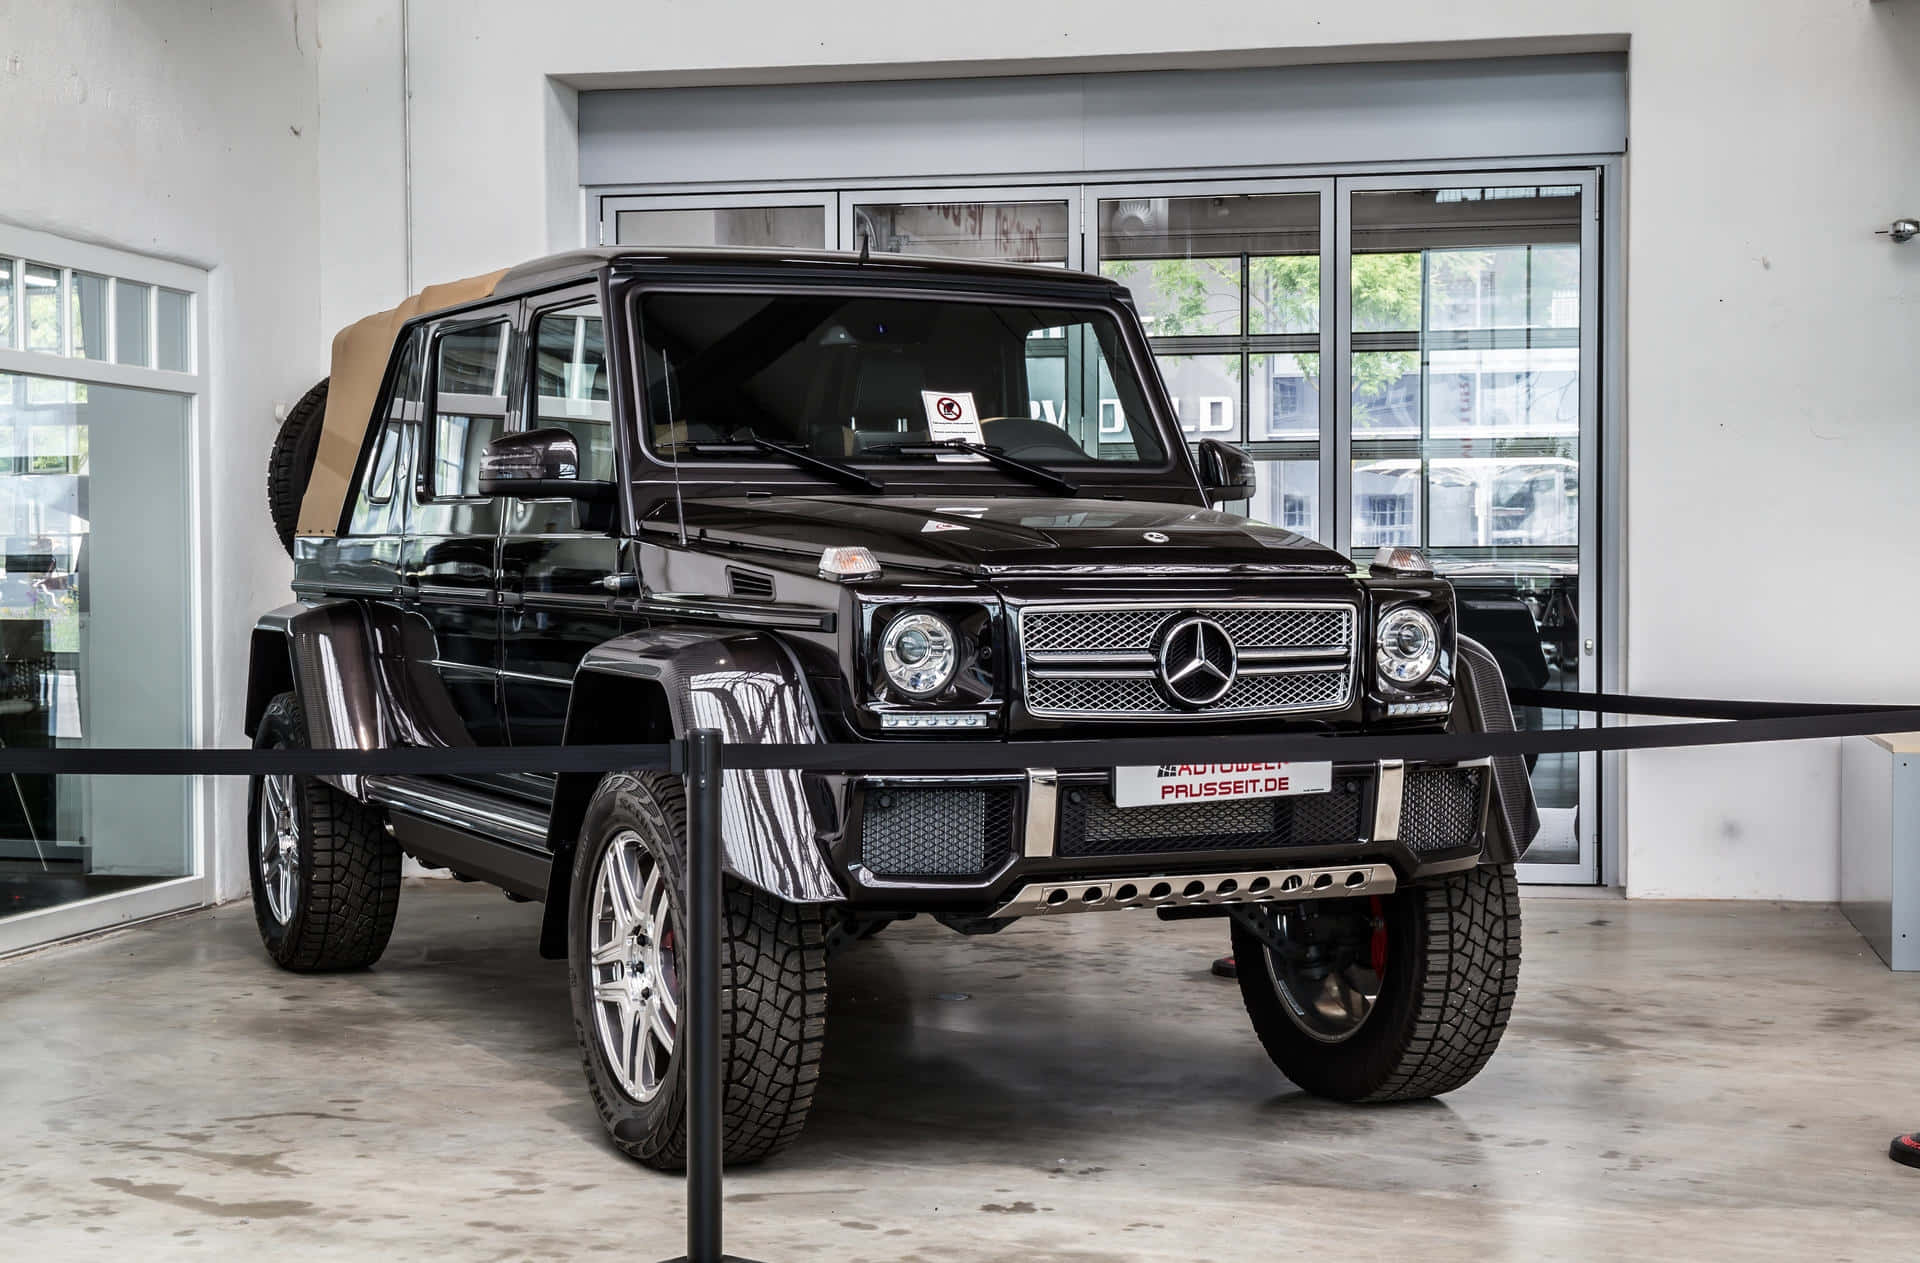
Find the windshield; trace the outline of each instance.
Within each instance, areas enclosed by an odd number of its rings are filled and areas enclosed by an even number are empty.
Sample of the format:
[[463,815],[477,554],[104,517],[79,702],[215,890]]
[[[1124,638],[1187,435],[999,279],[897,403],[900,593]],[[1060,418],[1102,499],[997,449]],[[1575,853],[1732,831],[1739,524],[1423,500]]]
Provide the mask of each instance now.
[[827,460],[989,462],[968,444],[1038,466],[1164,465],[1168,457],[1112,315],[1098,310],[939,298],[864,297],[840,294],[652,292],[638,302],[648,445],[680,459],[742,459],[747,443],[778,444]]

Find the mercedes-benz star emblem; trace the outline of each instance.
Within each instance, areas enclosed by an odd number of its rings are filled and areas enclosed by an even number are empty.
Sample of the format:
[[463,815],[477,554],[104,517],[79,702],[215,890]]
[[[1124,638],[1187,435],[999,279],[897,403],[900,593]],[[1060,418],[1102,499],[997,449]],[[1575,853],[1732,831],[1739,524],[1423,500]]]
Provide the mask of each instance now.
[[1238,666],[1237,652],[1230,637],[1221,625],[1208,618],[1193,616],[1174,622],[1162,636],[1157,657],[1159,683],[1169,701],[1186,708],[1205,707],[1223,698],[1236,682]]
[[1156,543],[1165,543],[1169,542],[1170,537],[1164,533],[1157,531],[1148,531],[1143,533],[1143,537],[1147,542]]

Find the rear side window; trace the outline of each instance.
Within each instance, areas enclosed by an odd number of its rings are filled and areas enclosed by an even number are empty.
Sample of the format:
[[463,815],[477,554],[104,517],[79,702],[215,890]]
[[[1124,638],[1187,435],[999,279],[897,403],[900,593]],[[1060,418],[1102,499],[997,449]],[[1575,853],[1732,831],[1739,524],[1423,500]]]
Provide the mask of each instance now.
[[404,497],[395,498],[395,490],[402,485],[412,430],[418,427],[422,404],[421,338],[413,334],[404,345],[388,407],[366,465],[349,522],[349,535],[396,535],[404,529]]
[[533,332],[531,381],[534,399],[527,428],[558,428],[572,432],[579,444],[582,480],[612,480],[614,467],[611,406],[602,312],[597,302],[541,314]]
[[480,462],[485,446],[504,432],[507,412],[507,374],[510,324],[502,320],[446,332],[435,342],[435,412],[431,421],[433,450],[430,489],[434,499],[478,498]]

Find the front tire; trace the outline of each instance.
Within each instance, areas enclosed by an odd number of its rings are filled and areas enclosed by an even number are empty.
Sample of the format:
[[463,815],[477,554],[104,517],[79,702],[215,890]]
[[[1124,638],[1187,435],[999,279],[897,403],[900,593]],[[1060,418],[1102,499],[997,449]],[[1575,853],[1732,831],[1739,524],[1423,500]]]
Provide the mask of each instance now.
[[[606,777],[587,808],[573,865],[569,913],[569,977],[575,1025],[590,1093],[613,1142],[622,1152],[654,1169],[677,1170],[685,1165],[685,1076],[680,1020],[684,1008],[686,804],[680,779],[655,772]],[[731,1165],[758,1161],[784,1150],[802,1131],[818,1079],[826,1016],[826,918],[819,909],[781,900],[728,879],[723,893],[722,992],[724,1160]]]
[[[267,952],[278,965],[294,972],[322,972],[363,968],[372,965],[386,949],[396,917],[401,877],[401,851],[387,834],[380,813],[310,776],[279,775],[250,778],[248,863],[256,921]],[[294,693],[277,696],[264,712],[254,743],[257,748],[307,748],[306,722]]]
[[1273,1062],[1289,1080],[1313,1095],[1349,1102],[1405,1101],[1433,1097],[1463,1086],[1477,1075],[1495,1052],[1510,1016],[1517,987],[1521,943],[1519,895],[1512,865],[1484,866],[1379,898],[1310,901],[1281,908],[1272,923],[1283,943],[1277,950],[1236,919],[1232,933],[1239,985],[1255,1030]]

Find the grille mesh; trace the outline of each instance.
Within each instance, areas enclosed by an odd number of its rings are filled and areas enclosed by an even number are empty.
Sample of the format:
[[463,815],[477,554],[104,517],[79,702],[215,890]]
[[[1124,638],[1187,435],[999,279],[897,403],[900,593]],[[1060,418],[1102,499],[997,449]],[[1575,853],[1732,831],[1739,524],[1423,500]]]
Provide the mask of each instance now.
[[1208,803],[1118,808],[1106,787],[1072,788],[1062,794],[1057,854],[1068,858],[1241,849],[1262,847],[1352,844],[1360,837],[1361,794],[1342,792],[1339,784],[1329,793]]
[[1473,844],[1480,821],[1480,791],[1485,768],[1417,768],[1406,771],[1399,829],[1401,842],[1414,851],[1439,851]]
[[899,878],[975,878],[999,868],[1011,854],[1016,803],[1013,788],[886,788],[869,789],[864,799],[861,835],[862,862],[877,876]]
[[[1027,682],[1027,706],[1036,713],[1102,713],[1132,715],[1182,715],[1192,713],[1177,709],[1163,700],[1151,679],[1134,677],[1030,677]],[[1269,675],[1241,675],[1223,699],[1197,713],[1216,714],[1226,712],[1344,707],[1349,697],[1350,671],[1343,670]]]
[[[1022,642],[1028,652],[1152,649],[1158,629],[1170,619],[1192,612],[1179,607],[1116,610],[1039,610],[1026,612],[1021,619]],[[1210,608],[1198,611],[1223,627],[1239,649],[1326,647],[1330,651],[1348,652],[1352,641],[1354,615],[1351,608],[1329,609]]]

